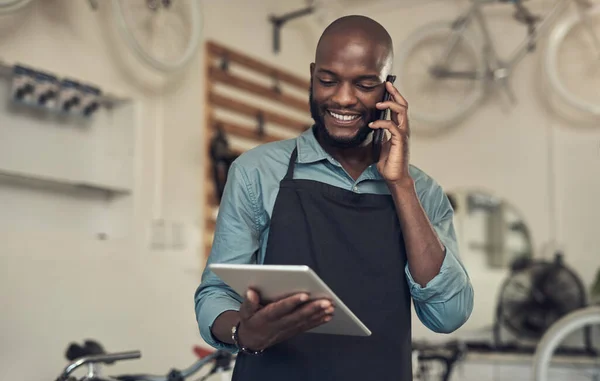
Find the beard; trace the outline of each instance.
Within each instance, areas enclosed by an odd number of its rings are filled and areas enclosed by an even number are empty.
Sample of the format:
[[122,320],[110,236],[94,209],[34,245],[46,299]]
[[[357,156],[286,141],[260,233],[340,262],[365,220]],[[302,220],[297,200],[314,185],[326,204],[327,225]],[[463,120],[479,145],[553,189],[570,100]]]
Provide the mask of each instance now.
[[325,124],[324,118],[328,108],[324,105],[320,105],[313,100],[312,81],[311,82],[309,92],[309,101],[311,116],[314,121],[318,136],[322,138],[327,145],[338,148],[352,148],[360,146],[365,142],[373,130],[368,125],[368,123],[375,119],[375,115],[376,110],[366,113],[365,112],[361,113],[361,118],[365,123],[353,137],[345,138],[336,137],[329,132]]

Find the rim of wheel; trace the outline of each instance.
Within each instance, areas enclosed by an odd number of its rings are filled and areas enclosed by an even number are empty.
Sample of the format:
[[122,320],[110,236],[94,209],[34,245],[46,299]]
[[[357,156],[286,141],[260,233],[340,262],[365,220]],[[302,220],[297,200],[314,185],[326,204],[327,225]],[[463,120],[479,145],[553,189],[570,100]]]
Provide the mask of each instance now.
[[14,12],[24,7],[29,4],[32,0],[0,0],[0,14],[5,13],[9,13]]
[[533,361],[533,371],[534,381],[547,381],[550,360],[560,343],[570,334],[577,330],[589,325],[600,324],[600,307],[587,307],[571,313],[556,322],[544,335],[540,341],[536,349]]
[[138,41],[131,30],[125,17],[122,5],[122,0],[112,0],[113,12],[117,22],[119,31],[129,47],[140,59],[155,69],[162,72],[172,72],[177,71],[183,68],[193,59],[199,48],[201,40],[202,20],[199,2],[195,0],[190,1],[191,30],[189,40],[184,52],[179,59],[170,62],[166,62],[152,57]]
[[[550,34],[548,41],[547,53],[544,61],[546,66],[546,71],[549,82],[557,94],[564,101],[573,107],[581,111],[594,115],[600,116],[600,105],[583,100],[573,94],[564,85],[559,77],[557,65],[558,63],[558,49],[564,41],[566,36],[581,19],[577,15],[572,15],[562,22],[557,24]],[[593,14],[600,13],[600,6],[596,6],[588,13]]]
[[[438,134],[448,129],[451,125],[456,123],[467,116],[473,109],[479,100],[483,97],[485,84],[483,80],[479,80],[474,88],[453,111],[436,117],[424,110],[418,110],[413,107],[408,111],[415,120],[433,125],[421,130],[415,128],[415,133],[429,134]],[[406,62],[412,51],[430,35],[434,35],[443,30],[451,30],[450,23],[446,22],[435,22],[420,27],[416,30],[405,40],[401,43],[397,60],[398,66],[397,72],[399,89],[402,93],[402,86],[405,81],[406,73],[401,71],[407,66]],[[475,64],[475,71],[481,74],[483,71],[483,64],[477,46],[472,37],[467,33],[462,33],[464,45],[468,47],[469,51],[473,55]]]

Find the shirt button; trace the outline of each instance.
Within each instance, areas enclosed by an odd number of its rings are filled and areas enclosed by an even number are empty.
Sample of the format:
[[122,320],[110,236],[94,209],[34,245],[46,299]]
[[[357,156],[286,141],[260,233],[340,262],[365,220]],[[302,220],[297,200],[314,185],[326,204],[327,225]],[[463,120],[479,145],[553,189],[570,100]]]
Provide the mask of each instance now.
[[358,187],[356,186],[354,186],[353,189],[354,192],[358,192]]

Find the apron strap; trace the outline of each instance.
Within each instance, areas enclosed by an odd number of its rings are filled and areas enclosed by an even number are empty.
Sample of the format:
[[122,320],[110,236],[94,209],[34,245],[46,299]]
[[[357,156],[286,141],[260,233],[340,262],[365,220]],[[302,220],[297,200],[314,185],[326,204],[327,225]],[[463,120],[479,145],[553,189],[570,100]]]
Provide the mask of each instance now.
[[286,175],[284,179],[287,180],[292,180],[295,167],[295,165],[297,157],[297,147],[295,147],[290,157],[288,168]]

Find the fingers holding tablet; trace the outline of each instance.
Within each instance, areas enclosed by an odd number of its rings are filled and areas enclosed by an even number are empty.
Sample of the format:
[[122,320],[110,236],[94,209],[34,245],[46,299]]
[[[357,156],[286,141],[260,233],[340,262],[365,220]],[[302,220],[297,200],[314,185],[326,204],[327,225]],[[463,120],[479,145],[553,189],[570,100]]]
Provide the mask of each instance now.
[[279,324],[285,329],[304,331],[306,326],[311,326],[311,329],[314,324],[319,325],[330,320],[330,316],[335,311],[330,301],[324,299],[320,300],[315,300],[307,303],[301,306],[294,312],[282,317]]
[[329,321],[335,309],[329,300],[324,299],[309,301],[309,295],[305,293],[295,294],[267,304],[263,307],[260,306],[258,293],[250,289],[240,309],[240,320],[239,339],[246,347],[256,350],[261,350],[313,328]]
[[252,290],[247,290],[246,297],[240,308],[240,314],[242,318],[245,316],[249,318],[251,316],[262,307],[260,304],[260,299],[257,293]]
[[334,306],[327,300],[318,300],[307,304],[306,306],[302,307],[302,311],[297,314],[291,315],[289,325],[293,326],[295,321],[298,332],[304,332],[330,321],[335,310]]
[[304,293],[300,293],[298,294],[292,295],[273,302],[266,305],[264,313],[269,320],[276,321],[285,317],[291,314],[303,304],[307,302],[309,298],[308,294]]

